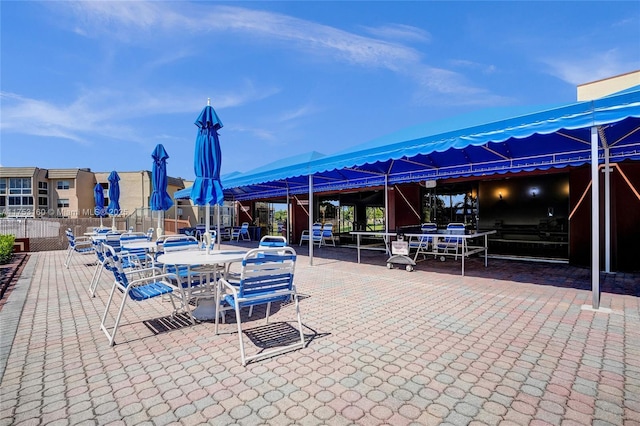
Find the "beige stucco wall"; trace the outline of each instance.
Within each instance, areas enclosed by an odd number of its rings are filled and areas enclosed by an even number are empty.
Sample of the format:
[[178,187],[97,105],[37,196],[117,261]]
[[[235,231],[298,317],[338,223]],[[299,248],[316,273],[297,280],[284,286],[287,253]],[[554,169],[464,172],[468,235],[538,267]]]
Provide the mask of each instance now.
[[584,101],[597,99],[635,86],[640,85],[640,70],[620,75],[580,85],[577,88],[577,101]]

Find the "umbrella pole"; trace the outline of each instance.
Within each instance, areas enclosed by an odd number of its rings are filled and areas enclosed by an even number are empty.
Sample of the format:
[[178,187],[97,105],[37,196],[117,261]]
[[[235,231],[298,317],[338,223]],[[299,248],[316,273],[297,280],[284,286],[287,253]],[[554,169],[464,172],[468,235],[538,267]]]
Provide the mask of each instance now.
[[112,215],[112,231],[116,231],[117,229],[115,223],[115,215]]
[[220,244],[221,245],[220,225],[220,205],[218,205],[216,206],[217,214],[217,226],[216,230],[217,248],[219,250],[221,250]]
[[157,223],[156,236],[159,237],[163,234],[163,230],[161,225],[161,221],[162,211],[160,210],[158,210],[158,216]]
[[206,245],[207,254],[211,253],[210,252],[210,245],[211,241],[210,234],[210,204],[207,203],[205,209],[205,226],[204,241]]

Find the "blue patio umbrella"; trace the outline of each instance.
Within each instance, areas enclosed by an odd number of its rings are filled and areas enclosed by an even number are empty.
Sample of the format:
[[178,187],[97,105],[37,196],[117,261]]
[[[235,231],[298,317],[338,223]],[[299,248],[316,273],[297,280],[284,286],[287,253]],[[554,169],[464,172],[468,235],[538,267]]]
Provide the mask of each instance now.
[[[195,144],[194,169],[196,177],[191,192],[191,198],[196,205],[206,206],[205,213],[205,240],[208,240],[210,225],[210,205],[222,205],[224,200],[222,185],[220,181],[221,153],[219,139],[217,131],[224,126],[208,100],[208,104],[202,111],[195,122],[198,129],[198,133]],[[220,244],[220,219],[218,208],[217,222],[218,249]]]
[[103,228],[103,217],[106,216],[106,211],[104,205],[105,200],[104,197],[104,190],[101,184],[98,182],[94,188],[94,194],[95,206],[94,215],[100,218],[100,227]]
[[163,233],[163,229],[161,225],[161,220],[162,212],[166,211],[173,205],[173,201],[167,192],[168,183],[166,165],[166,161],[169,157],[165,149],[162,144],[158,144],[155,148],[152,154],[153,161],[152,172],[152,184],[153,188],[150,201],[150,208],[154,211],[158,211],[158,222],[156,234],[159,238]]
[[120,178],[116,171],[112,171],[108,177],[109,185],[109,204],[107,208],[107,212],[112,216],[112,229],[116,231],[115,220],[115,216],[120,214],[120,208],[119,201],[120,193],[119,182]]

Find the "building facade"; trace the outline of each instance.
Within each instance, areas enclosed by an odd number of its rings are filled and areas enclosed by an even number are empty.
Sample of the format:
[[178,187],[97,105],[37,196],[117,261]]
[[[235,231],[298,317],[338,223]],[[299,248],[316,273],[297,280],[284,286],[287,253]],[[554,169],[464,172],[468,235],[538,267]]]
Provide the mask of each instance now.
[[[94,186],[98,183],[103,187],[105,198],[105,207],[109,202],[109,185],[108,178],[110,172],[93,172],[88,168],[58,169],[46,169],[35,167],[0,167],[0,216],[26,218],[48,217],[53,218],[89,218],[95,216]],[[127,217],[134,215],[150,215],[149,208],[152,186],[151,172],[145,170],[132,172],[118,172],[119,176],[121,217]],[[185,180],[169,177],[167,192],[171,195],[185,186]],[[165,218],[176,218],[176,205],[165,213]]]

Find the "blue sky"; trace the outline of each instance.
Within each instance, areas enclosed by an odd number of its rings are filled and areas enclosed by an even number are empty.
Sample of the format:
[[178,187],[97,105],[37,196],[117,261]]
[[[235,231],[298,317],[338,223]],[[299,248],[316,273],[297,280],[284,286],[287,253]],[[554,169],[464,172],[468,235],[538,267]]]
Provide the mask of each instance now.
[[314,151],[331,154],[407,127],[488,108],[547,105],[574,102],[578,84],[640,69],[640,2],[231,2],[58,2],[2,1],[1,6],[0,97],[0,165],[47,168],[88,167],[95,171],[125,171],[150,170],[153,147],[161,142],[169,154],[168,174],[192,180],[197,117],[209,98],[224,125],[220,132],[224,173],[248,171],[278,159]]

